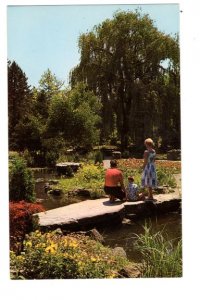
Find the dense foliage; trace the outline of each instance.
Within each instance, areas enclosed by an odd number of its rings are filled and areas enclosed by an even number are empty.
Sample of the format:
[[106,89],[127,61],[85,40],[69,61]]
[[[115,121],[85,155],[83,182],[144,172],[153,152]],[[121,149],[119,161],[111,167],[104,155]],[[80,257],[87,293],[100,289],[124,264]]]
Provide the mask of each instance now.
[[21,200],[25,200],[29,202],[34,202],[35,200],[35,184],[33,175],[30,169],[28,168],[27,167],[26,162],[22,157],[16,156],[16,157],[12,159],[9,163],[9,197],[10,201],[12,201],[17,202]]
[[105,170],[102,165],[99,164],[95,166],[96,165],[86,163],[82,165],[82,166],[74,176],[75,177],[64,179],[64,178],[59,180],[59,184],[58,187],[62,189],[64,193],[65,192],[72,191],[78,189],[88,189],[90,193],[90,197],[93,198],[98,198],[102,196],[106,196],[103,189],[104,183]]
[[89,88],[93,90],[95,94],[99,96],[103,105],[102,112],[102,126],[101,137],[102,141],[114,140],[120,140],[122,150],[126,149],[130,141],[137,145],[142,145],[144,140],[148,136],[153,137],[157,143],[161,142],[162,147],[171,146],[180,147],[180,108],[179,85],[179,51],[178,36],[172,37],[161,32],[156,28],[153,22],[148,15],[143,15],[139,11],[135,12],[117,12],[112,19],[106,19],[102,24],[96,25],[92,31],[82,34],[79,39],[79,47],[81,55],[80,64],[71,72],[71,82],[73,87],[75,83],[82,81],[87,82]]
[[25,236],[25,235],[33,230],[32,218],[32,214],[44,211],[44,208],[39,204],[28,203],[24,201],[21,201],[17,203],[15,202],[10,202],[9,205],[10,223],[9,221],[10,231],[10,249],[17,252],[22,249],[22,243]]
[[84,235],[72,234],[64,236],[59,231],[49,232],[43,234],[38,230],[28,235],[24,241],[24,247],[22,252],[18,255],[11,251],[11,279],[60,279],[105,278],[118,278],[123,277],[119,271],[129,264],[128,260],[125,258],[120,256],[114,255],[112,249],[105,247],[100,243],[95,241]]

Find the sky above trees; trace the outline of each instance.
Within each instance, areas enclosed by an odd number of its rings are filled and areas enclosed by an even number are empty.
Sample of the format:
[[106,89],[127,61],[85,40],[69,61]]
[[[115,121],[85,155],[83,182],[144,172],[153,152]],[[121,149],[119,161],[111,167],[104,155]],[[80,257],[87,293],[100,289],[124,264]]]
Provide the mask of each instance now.
[[139,8],[142,13],[148,13],[151,19],[153,19],[159,30],[171,35],[179,32],[179,4],[173,4],[134,5],[121,5],[115,4],[107,5],[58,5],[52,6],[48,5],[16,6],[8,6],[7,11],[8,35],[8,59],[16,61],[27,75],[29,84],[33,86],[37,86],[43,72],[49,68],[60,80],[64,80],[68,85],[68,77],[70,70],[79,63],[78,40],[80,34],[91,31],[94,26],[99,24],[108,18],[112,18],[114,13],[119,10],[126,11],[134,11]]

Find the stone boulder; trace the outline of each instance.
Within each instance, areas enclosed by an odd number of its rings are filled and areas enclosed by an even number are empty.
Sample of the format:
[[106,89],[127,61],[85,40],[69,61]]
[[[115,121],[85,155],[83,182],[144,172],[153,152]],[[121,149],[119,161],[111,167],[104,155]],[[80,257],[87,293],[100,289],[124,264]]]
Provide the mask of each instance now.
[[60,163],[56,164],[56,170],[59,176],[60,175],[67,175],[71,176],[73,172],[74,173],[78,171],[77,170],[81,167],[81,164],[80,163],[70,162],[62,162],[64,163]]
[[112,154],[112,158],[115,159],[120,159],[121,157],[121,152],[119,151],[113,151]]
[[142,268],[141,264],[137,263],[130,263],[129,265],[125,267],[121,270],[120,269],[119,275],[120,275],[124,278],[137,278],[141,277]]
[[85,232],[85,235],[90,237],[90,238],[95,240],[103,244],[105,244],[105,241],[103,237],[99,232],[97,229],[94,228],[90,230]]
[[171,160],[180,161],[181,159],[181,150],[179,149],[173,149],[167,152],[167,160]]
[[119,256],[126,258],[127,258],[127,255],[124,249],[122,248],[124,247],[115,247],[113,250],[113,254]]

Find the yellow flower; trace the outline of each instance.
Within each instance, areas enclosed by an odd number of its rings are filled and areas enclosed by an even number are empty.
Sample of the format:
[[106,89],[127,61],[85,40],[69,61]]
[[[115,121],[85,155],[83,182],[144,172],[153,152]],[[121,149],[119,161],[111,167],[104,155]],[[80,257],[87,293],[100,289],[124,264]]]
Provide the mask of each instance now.
[[19,261],[21,261],[25,260],[24,256],[19,255],[18,258]]
[[44,243],[39,243],[35,245],[35,248],[43,248],[47,245]]
[[40,231],[38,230],[36,230],[35,233],[36,233],[36,237],[40,237],[42,235]]
[[78,243],[76,241],[72,242],[74,241],[70,242],[69,243],[69,247],[76,248],[78,247]]
[[32,247],[32,243],[33,242],[29,241],[25,243],[26,247]]
[[115,271],[111,271],[109,275],[108,274],[108,278],[113,279],[111,278],[116,278],[117,273]]
[[96,258],[92,256],[91,258],[90,258],[92,262],[98,261],[97,260]]
[[57,246],[58,248],[57,244],[52,243],[50,246],[46,247],[45,252],[53,254],[57,251]]

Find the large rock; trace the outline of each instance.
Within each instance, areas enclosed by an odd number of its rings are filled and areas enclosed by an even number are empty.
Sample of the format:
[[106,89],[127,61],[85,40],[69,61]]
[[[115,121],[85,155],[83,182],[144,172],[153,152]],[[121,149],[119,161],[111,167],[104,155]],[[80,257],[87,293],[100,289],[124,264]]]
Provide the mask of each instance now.
[[113,151],[112,154],[112,158],[115,159],[120,159],[121,157],[121,152],[119,151]]
[[64,163],[60,163],[56,164],[56,170],[59,175],[70,175],[72,174],[68,174],[72,172],[77,172],[77,171],[81,166],[81,164],[80,163],[70,162],[62,162]]
[[180,161],[181,159],[181,150],[179,149],[172,149],[171,151],[170,149],[167,153],[167,159],[170,160]]
[[117,202],[113,204],[106,198],[95,200],[86,200],[81,202],[58,208],[35,214],[33,216],[34,223],[43,228],[53,228],[62,227],[66,229],[80,229],[89,227],[93,227],[99,224],[109,224],[115,222],[121,222],[123,219],[125,211],[124,206],[121,202]]
[[155,195],[155,197],[156,201],[147,201],[127,202],[124,204],[125,208],[126,216],[132,218],[152,216],[157,214],[161,214],[179,210],[180,208],[181,202],[181,198],[175,193],[171,193],[173,194],[163,194]]
[[103,244],[105,244],[105,241],[103,237],[99,232],[97,229],[94,228],[90,230],[85,232],[85,235],[90,237],[90,238],[95,240]]
[[137,278],[141,277],[142,267],[142,265],[138,263],[132,263],[122,269],[121,271],[120,269],[119,275],[120,275],[124,278]]
[[126,258],[127,258],[127,256],[126,252],[123,247],[115,247],[113,250],[113,254],[119,256]]

